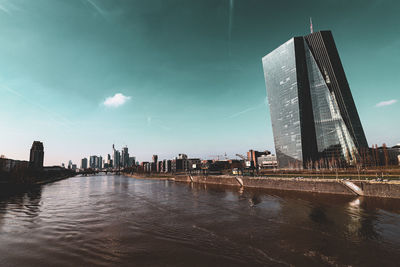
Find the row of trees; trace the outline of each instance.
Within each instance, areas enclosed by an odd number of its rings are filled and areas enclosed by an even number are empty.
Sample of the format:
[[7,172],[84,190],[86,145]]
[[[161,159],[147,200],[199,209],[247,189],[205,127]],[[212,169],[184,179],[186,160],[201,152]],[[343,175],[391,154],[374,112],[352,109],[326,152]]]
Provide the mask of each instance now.
[[305,169],[315,170],[319,170],[321,169],[325,170],[350,169],[377,169],[388,168],[392,166],[399,166],[399,161],[397,157],[400,152],[387,147],[384,143],[380,148],[376,144],[369,148],[361,148],[359,152],[353,151],[351,155],[347,155],[344,157],[339,150],[331,151],[329,156],[323,155],[317,160],[310,160],[306,162],[304,167],[299,160],[299,162],[294,161],[289,167],[289,169],[301,169],[305,167]]

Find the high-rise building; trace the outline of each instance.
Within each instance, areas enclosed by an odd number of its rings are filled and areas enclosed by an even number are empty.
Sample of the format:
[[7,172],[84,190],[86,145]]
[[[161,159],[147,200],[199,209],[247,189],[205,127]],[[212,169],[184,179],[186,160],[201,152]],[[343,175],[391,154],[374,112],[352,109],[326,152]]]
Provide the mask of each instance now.
[[323,159],[340,159],[350,164],[356,160],[359,149],[368,147],[366,139],[346,77],[331,31],[319,31],[303,37],[294,37],[267,55],[262,59],[273,131],[277,159],[280,168],[297,168],[310,167],[310,163]]
[[30,161],[29,161],[31,166],[37,168],[41,168],[43,167],[44,157],[44,147],[42,142],[38,141],[34,141],[31,148],[30,153]]
[[158,155],[153,155],[152,158],[151,168],[153,172],[156,171],[157,171],[157,165],[158,159]]
[[112,168],[113,166],[113,159],[112,161],[111,156],[109,153],[107,156],[107,168]]
[[122,151],[121,160],[121,164],[123,168],[124,166],[124,168],[129,166],[129,158],[128,147],[125,146]]
[[97,167],[98,169],[102,169],[103,167],[103,161],[102,156],[99,156],[98,158],[98,162]]
[[136,157],[129,157],[129,167],[134,167],[136,164]]
[[97,156],[90,156],[89,161],[89,167],[92,169],[96,169],[97,167]]
[[171,172],[171,160],[163,160],[163,172],[167,173],[170,172]]
[[81,161],[81,169],[87,169],[88,165],[87,166],[88,162],[87,158],[83,158]]
[[113,162],[114,168],[118,168],[121,167],[121,155],[119,151],[118,150],[114,150],[114,157]]

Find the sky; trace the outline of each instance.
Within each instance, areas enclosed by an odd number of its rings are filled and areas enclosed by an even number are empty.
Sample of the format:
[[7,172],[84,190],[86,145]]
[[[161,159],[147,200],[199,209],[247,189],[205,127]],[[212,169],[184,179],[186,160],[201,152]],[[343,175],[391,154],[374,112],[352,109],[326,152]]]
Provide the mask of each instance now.
[[45,165],[59,165],[71,160],[80,166],[80,158],[110,153],[113,142],[119,150],[127,144],[130,153],[140,161],[150,160],[152,154],[158,154],[160,159],[171,159],[179,153],[186,153],[191,157],[212,158],[226,153],[230,157],[250,149],[274,151],[273,138],[262,67],[261,58],[294,36],[309,34],[309,18],[312,17],[314,30],[332,30],[335,40],[369,144],[381,144],[394,145],[400,142],[400,90],[398,81],[400,74],[400,2],[393,0],[324,0],[306,1],[230,0],[0,0],[0,153],[9,158],[28,160],[30,148],[34,140],[43,141],[45,149]]

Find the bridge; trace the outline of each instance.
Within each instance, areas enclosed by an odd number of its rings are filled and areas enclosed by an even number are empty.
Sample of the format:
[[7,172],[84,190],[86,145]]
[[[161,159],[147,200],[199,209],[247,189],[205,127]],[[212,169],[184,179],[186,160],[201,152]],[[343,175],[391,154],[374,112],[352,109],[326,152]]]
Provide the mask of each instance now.
[[85,170],[77,172],[77,174],[84,175],[84,176],[91,175],[95,175],[100,173],[104,173],[106,174],[111,173],[119,175],[124,169],[114,169],[98,170],[89,169]]

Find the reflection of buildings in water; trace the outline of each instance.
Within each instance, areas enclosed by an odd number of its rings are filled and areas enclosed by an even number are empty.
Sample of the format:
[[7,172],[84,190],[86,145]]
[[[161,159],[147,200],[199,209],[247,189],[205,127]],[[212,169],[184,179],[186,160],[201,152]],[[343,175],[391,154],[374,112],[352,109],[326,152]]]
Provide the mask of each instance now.
[[314,206],[316,207],[312,207],[310,213],[309,212],[309,217],[313,222],[321,224],[326,224],[328,221],[326,214],[325,208],[321,206]]
[[6,214],[7,203],[4,200],[0,198],[0,230],[2,230],[2,228],[4,221],[3,219]]
[[255,206],[260,203],[262,202],[262,200],[260,196],[256,194],[254,195],[250,198],[249,197],[249,202],[251,207]]
[[312,258],[316,260],[316,257],[333,259],[339,250],[345,250],[346,246],[350,243],[379,238],[380,236],[376,226],[377,222],[377,215],[375,210],[364,210],[363,205],[363,200],[351,198],[344,196],[336,196],[304,194],[288,194],[282,193],[281,209],[278,216],[280,222],[277,229],[276,233],[281,241],[282,250],[302,253],[307,256],[309,251],[313,251],[318,255]]
[[349,220],[347,225],[348,233],[352,235],[353,238],[358,240],[371,239],[378,239],[380,236],[375,227],[377,220],[377,214],[375,209],[365,209],[363,204],[364,199],[360,197],[350,202],[349,203],[347,209],[349,213]]
[[23,212],[24,216],[32,218],[36,217],[40,214],[41,210],[41,202],[42,190],[41,186],[36,188],[33,188],[26,192],[21,192],[13,194],[9,194],[5,196],[4,195],[0,197],[0,231],[3,224],[3,220],[9,211],[18,211],[17,214]]
[[26,201],[24,205],[29,211],[29,215],[33,217],[37,217],[40,212],[41,202],[42,188],[40,187],[29,191],[25,194],[25,199]]
[[244,192],[244,187],[239,187],[239,191],[238,189],[239,196],[242,196]]

